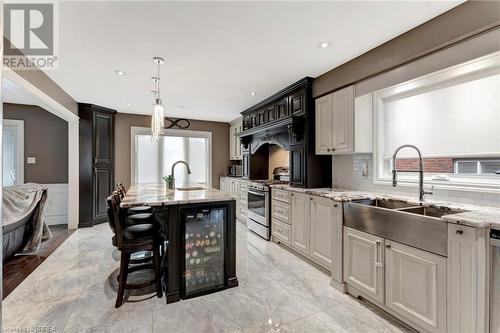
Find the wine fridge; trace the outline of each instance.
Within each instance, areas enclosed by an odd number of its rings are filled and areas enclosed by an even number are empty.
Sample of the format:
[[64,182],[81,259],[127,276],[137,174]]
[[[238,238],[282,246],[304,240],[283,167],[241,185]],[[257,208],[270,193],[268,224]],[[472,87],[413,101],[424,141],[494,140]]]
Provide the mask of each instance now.
[[224,288],[225,284],[225,234],[226,208],[203,208],[183,211],[182,215],[184,223],[184,236],[182,270],[181,269],[182,279],[181,288],[182,298],[188,298],[212,292]]

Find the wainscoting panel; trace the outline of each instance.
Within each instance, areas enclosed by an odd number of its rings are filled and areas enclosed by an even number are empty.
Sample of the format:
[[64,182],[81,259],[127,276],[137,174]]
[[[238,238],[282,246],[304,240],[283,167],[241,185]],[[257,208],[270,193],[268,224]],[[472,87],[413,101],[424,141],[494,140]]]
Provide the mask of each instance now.
[[48,187],[48,194],[47,201],[45,207],[45,220],[48,225],[68,224],[68,184],[42,184]]

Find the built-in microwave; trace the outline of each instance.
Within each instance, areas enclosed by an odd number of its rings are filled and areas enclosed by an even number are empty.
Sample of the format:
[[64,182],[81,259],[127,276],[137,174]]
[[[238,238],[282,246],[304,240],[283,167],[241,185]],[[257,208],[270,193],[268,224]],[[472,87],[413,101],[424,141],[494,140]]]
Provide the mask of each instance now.
[[228,169],[229,176],[237,177],[241,177],[242,175],[242,166],[240,165],[233,165],[229,166],[229,171]]

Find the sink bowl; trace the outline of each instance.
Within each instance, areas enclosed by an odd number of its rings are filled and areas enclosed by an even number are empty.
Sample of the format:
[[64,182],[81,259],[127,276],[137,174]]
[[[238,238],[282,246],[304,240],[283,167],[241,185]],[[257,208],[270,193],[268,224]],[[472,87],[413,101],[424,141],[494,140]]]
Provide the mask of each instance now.
[[419,206],[417,207],[404,208],[400,210],[408,213],[420,215],[437,218],[441,218],[443,215],[447,215],[454,214],[462,212],[463,211],[454,210],[446,208],[425,207]]
[[407,203],[407,202],[395,200],[383,200],[375,199],[373,200],[365,200],[355,202],[357,203],[370,206],[379,207],[389,209],[397,209],[412,208],[416,205]]
[[177,190],[182,191],[188,191],[201,190],[205,190],[205,188],[201,186],[193,186],[189,187],[180,187],[176,188]]

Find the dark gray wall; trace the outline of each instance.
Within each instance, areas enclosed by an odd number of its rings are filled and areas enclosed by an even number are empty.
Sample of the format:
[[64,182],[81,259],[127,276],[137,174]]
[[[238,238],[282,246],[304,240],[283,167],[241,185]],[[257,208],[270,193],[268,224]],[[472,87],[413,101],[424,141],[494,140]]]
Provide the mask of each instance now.
[[[3,103],[3,119],[9,119],[24,120],[24,161],[25,165],[24,174],[24,179],[25,183],[31,182],[48,184],[53,183],[68,183],[68,129],[67,122],[43,109],[37,106]],[[36,157],[36,164],[26,164],[26,157]]]

